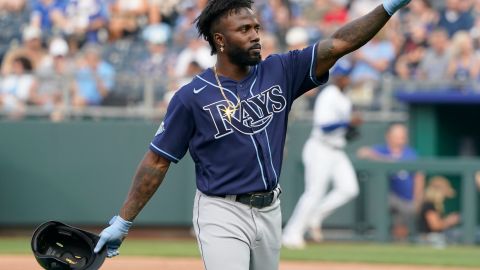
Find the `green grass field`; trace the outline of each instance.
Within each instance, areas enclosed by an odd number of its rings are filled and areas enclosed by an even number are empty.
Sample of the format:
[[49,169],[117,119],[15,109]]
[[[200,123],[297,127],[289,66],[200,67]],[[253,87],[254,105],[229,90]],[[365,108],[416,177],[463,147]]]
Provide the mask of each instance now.
[[[322,261],[343,262],[379,263],[390,264],[433,265],[457,267],[465,267],[480,268],[480,248],[472,246],[450,246],[443,250],[439,250],[424,246],[359,243],[324,243],[320,244],[310,244],[306,250],[282,250],[282,260]],[[195,241],[175,241],[128,239],[120,249],[122,256],[150,256],[173,257],[200,257]],[[30,239],[26,238],[0,238],[0,254],[30,254]]]

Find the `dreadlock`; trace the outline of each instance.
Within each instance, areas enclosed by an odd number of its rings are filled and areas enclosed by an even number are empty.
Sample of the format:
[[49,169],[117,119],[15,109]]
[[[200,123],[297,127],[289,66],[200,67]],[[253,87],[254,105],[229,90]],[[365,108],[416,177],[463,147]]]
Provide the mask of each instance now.
[[254,1],[252,0],[209,0],[205,8],[201,13],[195,20],[196,25],[199,35],[204,37],[203,38],[210,44],[211,48],[211,55],[218,53],[213,39],[213,34],[212,27],[221,17],[229,12],[235,12],[241,8],[247,8],[251,9],[252,5]]

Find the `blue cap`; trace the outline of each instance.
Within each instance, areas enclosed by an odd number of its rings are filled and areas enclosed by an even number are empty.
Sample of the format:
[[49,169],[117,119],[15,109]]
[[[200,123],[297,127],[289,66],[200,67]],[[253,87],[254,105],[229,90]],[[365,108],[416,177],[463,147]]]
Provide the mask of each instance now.
[[331,70],[330,75],[333,76],[348,76],[351,72],[353,68],[353,67],[352,63],[348,60],[344,59],[341,59],[337,61],[337,62],[333,67]]

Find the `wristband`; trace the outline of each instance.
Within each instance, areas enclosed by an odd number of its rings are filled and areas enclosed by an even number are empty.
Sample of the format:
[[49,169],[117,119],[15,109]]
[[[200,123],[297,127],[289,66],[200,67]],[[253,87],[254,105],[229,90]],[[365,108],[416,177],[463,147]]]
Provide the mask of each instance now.
[[118,215],[117,215],[113,217],[112,218],[109,222],[109,224],[119,229],[122,233],[127,234],[128,230],[129,230],[133,223],[133,222],[125,220],[121,217]]
[[383,6],[387,13],[391,16],[398,10],[409,3],[411,1],[409,0],[384,0],[383,2]]

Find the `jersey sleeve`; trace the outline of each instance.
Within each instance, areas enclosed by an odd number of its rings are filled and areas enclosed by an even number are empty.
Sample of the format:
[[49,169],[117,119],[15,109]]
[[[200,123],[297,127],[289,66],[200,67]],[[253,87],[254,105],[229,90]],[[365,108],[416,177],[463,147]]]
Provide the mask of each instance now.
[[317,43],[302,50],[294,50],[284,54],[280,55],[283,63],[284,71],[287,77],[290,88],[292,91],[292,99],[296,99],[304,93],[318,86],[327,82],[330,74],[327,72],[318,78],[315,76],[315,72],[317,53]]
[[190,110],[185,106],[178,95],[179,94],[175,94],[169,104],[165,118],[155,135],[155,136],[149,147],[151,151],[175,163],[177,163],[185,154],[188,149],[191,137],[193,136],[194,126],[193,117]]

